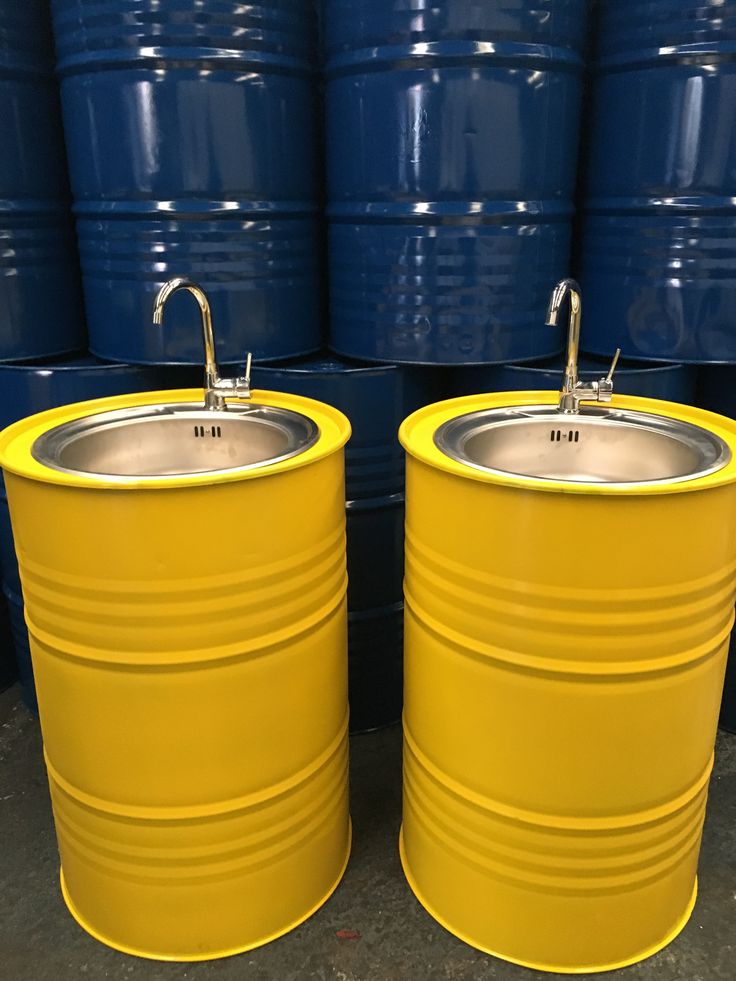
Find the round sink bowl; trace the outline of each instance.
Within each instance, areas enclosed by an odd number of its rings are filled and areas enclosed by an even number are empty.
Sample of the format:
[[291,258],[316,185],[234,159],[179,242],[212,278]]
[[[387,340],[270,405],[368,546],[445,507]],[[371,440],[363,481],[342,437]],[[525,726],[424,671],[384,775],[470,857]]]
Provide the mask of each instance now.
[[292,410],[253,403],[229,405],[226,411],[209,411],[196,403],[150,405],[105,412],[73,420],[49,430],[34,441],[31,454],[40,463],[63,472],[109,477],[156,477],[253,469],[292,458],[313,446],[320,436],[319,427],[307,417]]
[[434,440],[437,447],[450,458],[482,471],[517,475],[540,480],[614,484],[645,484],[687,480],[713,473],[726,465],[731,458],[730,450],[723,440],[702,428],[686,422],[638,411],[582,406],[578,415],[566,415],[559,412],[556,405],[530,405],[486,409],[465,414],[450,420],[437,429]]

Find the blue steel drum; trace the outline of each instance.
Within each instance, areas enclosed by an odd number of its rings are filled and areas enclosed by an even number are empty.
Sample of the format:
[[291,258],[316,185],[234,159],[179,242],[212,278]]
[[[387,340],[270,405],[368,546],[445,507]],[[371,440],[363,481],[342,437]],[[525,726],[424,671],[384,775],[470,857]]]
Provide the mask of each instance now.
[[732,642],[730,646],[724,684],[724,689],[719,722],[720,726],[730,732],[736,733],[736,648]]
[[155,291],[172,275],[190,275],[209,289],[221,362],[239,363],[248,349],[261,359],[283,358],[315,350],[321,343],[317,141],[316,127],[315,22],[312,0],[265,0],[247,5],[231,0],[162,4],[155,0],[52,0],[72,189],[74,193],[91,349],[101,357],[138,363],[191,363],[200,361],[194,304],[173,300],[157,339],[147,329]]
[[349,672],[350,728],[351,733],[367,732],[396,723],[401,719],[403,678],[403,601],[388,607],[348,614],[348,650]]
[[185,276],[205,287],[213,315],[219,363],[240,363],[249,349],[255,358],[268,360],[304,353],[320,346],[321,330],[320,258],[317,217],[279,211],[277,205],[257,216],[204,204],[200,214],[162,218],[144,202],[125,213],[117,210],[93,215],[86,204],[77,206],[77,229],[91,344],[94,354],[122,362],[182,364],[202,363],[200,311],[190,296],[180,293],[168,302],[163,326],[152,328],[151,311],[160,285],[174,276]]
[[396,721],[400,713],[402,662],[401,627],[396,620],[403,593],[404,455],[397,438],[399,424],[409,413],[444,396],[444,373],[438,370],[392,366],[360,366],[330,356],[313,358],[288,365],[252,368],[253,388],[289,392],[327,402],[347,414],[352,426],[352,436],[346,447],[346,523],[347,539],[351,731],[359,731]]
[[629,65],[633,60],[631,51],[656,50],[669,46],[695,45],[697,50],[710,44],[716,46],[726,40],[736,41],[736,8],[731,0],[712,0],[708,2],[695,2],[688,0],[598,0],[597,56],[613,63],[619,61]]
[[[0,201],[0,362],[5,361],[60,356],[85,347],[86,336],[82,314],[76,241],[68,207],[63,203],[26,199]],[[0,154],[1,169],[4,149]]]
[[[3,595],[2,604],[8,618],[8,626],[10,638],[10,654],[13,663],[14,675],[19,680],[22,700],[28,709],[37,714],[38,706],[34,681],[28,632],[24,616],[24,607],[22,593],[9,588],[4,582],[2,588]],[[8,506],[4,502],[3,510]]]
[[5,490],[4,479],[0,476],[0,571],[3,584],[19,595],[22,591],[17,560],[15,550],[9,509]]
[[416,369],[393,366],[361,365],[326,354],[286,364],[263,367],[255,363],[252,372],[252,387],[301,395],[331,404],[348,416],[352,427],[352,435],[345,452],[346,476],[346,497],[348,501],[369,500],[376,506],[385,499],[404,494],[404,453],[398,441],[398,428],[403,419],[414,410],[439,399],[444,396],[444,373],[434,369]]
[[[564,355],[532,364],[512,364],[499,366],[460,368],[450,370],[448,382],[451,395],[457,396],[499,391],[560,390],[565,362]],[[621,359],[614,374],[614,391],[619,393],[695,405],[697,377],[697,369],[692,366],[668,364],[654,364]],[[610,361],[582,355],[579,360],[579,375],[582,380],[593,381],[607,374]]]
[[506,0],[446,0],[421,7],[398,0],[327,0],[325,10],[327,65],[326,105],[331,322],[330,346],[342,354],[366,359],[429,364],[488,363],[552,355],[561,347],[561,334],[543,326],[550,285],[567,272],[581,92],[581,61],[586,5],[582,0],[537,0],[510,5]]
[[[179,387],[201,385],[201,371],[195,369],[155,368],[103,363],[92,357],[82,356],[59,362],[28,364],[0,364],[0,430],[26,416],[51,408],[71,403],[121,394]],[[9,606],[16,657],[24,700],[29,708],[36,709],[31,665],[23,614],[21,586],[4,483],[0,478],[0,565],[5,593]]]
[[[736,419],[736,366],[719,365],[701,367],[698,371],[697,405],[708,410]],[[732,634],[726,672],[720,718],[720,726],[730,731],[736,732],[736,634]]]
[[77,256],[70,210],[58,88],[53,72],[53,58],[49,11],[45,0],[0,3],[0,361],[62,354],[85,346]]
[[586,22],[584,4],[543,0],[532,3],[524,0],[461,0],[422,2],[371,0],[325,0],[324,45],[328,57],[358,49],[399,42],[416,44],[433,43],[439,40],[467,40],[492,43],[501,39],[525,41],[532,39],[539,44],[563,46],[578,50],[584,46]]
[[347,500],[346,518],[348,589],[348,603],[350,612],[392,605],[403,594],[404,544],[404,504],[403,493],[380,499]]
[[[352,213],[349,221],[341,221],[347,208],[331,204],[328,240],[331,322],[330,347],[342,354],[371,360],[430,365],[489,363],[529,359],[553,354],[561,348],[561,333],[544,326],[544,317],[551,287],[568,273],[571,210],[564,204],[547,220],[522,212],[466,219],[448,214],[452,207],[428,205],[433,214],[409,216],[410,206],[396,205],[404,214],[395,220],[361,221]],[[479,211],[491,212],[490,206],[478,203]]]
[[0,597],[0,692],[4,691],[13,684],[18,676],[18,670],[16,661],[10,615],[10,611],[6,602]]
[[0,6],[0,113],[0,198],[63,199],[69,196],[67,181],[58,87],[53,72],[53,44],[48,4],[43,0],[24,0],[17,2],[5,0]]
[[627,357],[695,363],[736,363],[736,209],[713,211],[705,199],[683,211],[643,209],[634,213],[588,212],[583,220],[579,276],[583,289],[587,311],[586,346],[596,354],[619,346]]
[[733,3],[696,5],[686,0],[601,0],[598,53],[590,116],[585,209],[579,271],[588,310],[587,344],[596,354],[620,345],[625,356],[699,363],[736,362],[736,246],[733,233],[736,213],[736,7]]

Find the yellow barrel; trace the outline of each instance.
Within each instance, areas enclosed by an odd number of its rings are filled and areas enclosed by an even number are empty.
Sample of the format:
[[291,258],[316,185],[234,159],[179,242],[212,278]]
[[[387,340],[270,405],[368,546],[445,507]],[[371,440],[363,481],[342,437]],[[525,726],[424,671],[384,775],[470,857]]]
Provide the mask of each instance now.
[[[720,437],[728,463],[704,477],[647,483],[589,484],[482,469],[449,457],[436,443],[438,429],[451,420],[484,409],[557,402],[557,394],[536,392],[473,396],[430,406],[408,417],[399,433],[407,454],[404,812],[400,847],[405,874],[420,903],[449,931],[481,950],[535,969],[575,973],[612,969],[641,960],[670,942],[687,922],[695,901],[697,864],[734,601],[736,550],[736,423],[705,411],[646,399],[616,396],[613,408],[677,417]],[[561,417],[561,440],[578,440],[568,417]],[[559,441],[556,424],[546,438]],[[503,452],[524,452],[519,444]]]
[[[287,932],[312,914],[337,887],[349,855],[345,538],[343,452],[350,425],[339,411],[310,399],[254,391],[253,403],[299,413],[318,434],[310,446],[289,458],[250,468],[157,476],[104,476],[50,467],[34,457],[39,438],[63,425],[112,411],[172,403],[202,403],[202,391],[180,391],[111,398],[53,410],[23,420],[3,432],[0,445],[25,600],[49,781],[62,866],[62,891],[70,911],[87,932],[116,949],[162,960],[202,960],[248,950]],[[202,426],[185,425],[191,451],[209,452],[222,432],[207,420],[236,424],[231,413],[202,414]],[[123,461],[138,452],[134,434],[123,443]],[[159,451],[162,458],[177,448],[169,438]]]

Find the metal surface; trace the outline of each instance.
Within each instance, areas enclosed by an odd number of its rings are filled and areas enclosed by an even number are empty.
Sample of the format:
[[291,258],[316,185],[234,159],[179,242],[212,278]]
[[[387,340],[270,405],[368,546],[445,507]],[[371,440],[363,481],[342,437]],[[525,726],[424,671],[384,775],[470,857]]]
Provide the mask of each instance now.
[[[719,471],[690,481],[629,486],[544,482],[472,469],[447,457],[436,447],[433,434],[449,420],[486,408],[503,410],[508,394],[473,397],[420,410],[402,425],[401,438],[407,453],[403,863],[410,885],[427,910],[458,937],[487,952],[541,970],[582,973],[612,969],[641,960],[665,946],[685,925],[695,902],[697,863],[736,585],[736,423],[696,409],[615,395],[613,407],[637,417],[663,409],[680,424],[698,427],[727,442],[733,459]],[[515,395],[512,401],[523,410],[534,404],[535,394]]]
[[620,355],[620,348],[616,351],[606,377],[587,383],[578,379],[578,371],[582,303],[579,287],[575,280],[565,279],[556,284],[549,302],[546,321],[548,326],[556,327],[561,307],[566,297],[569,297],[569,319],[566,360],[560,394],[559,411],[564,414],[578,414],[581,400],[590,400],[603,403],[610,402],[613,394],[612,380]]
[[404,519],[404,498],[402,485],[402,493],[379,499],[367,499],[347,502],[346,520],[348,581],[348,604],[350,612],[367,610],[394,604],[401,600],[404,564],[403,547]]
[[279,365],[254,365],[252,373],[253,383],[257,388],[294,393],[333,405],[350,419],[353,434],[346,448],[346,497],[348,501],[370,500],[377,503],[384,498],[404,494],[404,453],[398,441],[398,428],[404,418],[419,407],[444,398],[444,377],[441,370],[394,366],[362,365],[327,354]]
[[[565,365],[564,357],[526,364],[452,369],[448,371],[448,394],[454,396],[477,394],[488,392],[529,390],[544,391],[555,389]],[[620,360],[616,373],[616,390],[620,393],[688,404],[700,404],[695,402],[697,371],[693,366]],[[586,381],[595,381],[605,370],[607,362],[582,355],[579,364],[579,376]]]
[[348,641],[350,728],[351,733],[364,733],[398,723],[401,718],[403,670],[403,601],[386,607],[348,613]]
[[12,640],[12,653],[21,689],[21,693],[24,704],[34,714],[38,714],[38,705],[33,674],[32,661],[27,627],[25,622],[23,597],[20,592],[10,588],[7,584],[3,583],[2,590],[6,603],[9,616],[10,629]]
[[586,22],[580,3],[543,0],[533,4],[491,1],[480,4],[475,0],[438,0],[432,4],[410,5],[400,2],[377,2],[373,0],[352,0],[348,3],[330,0],[325,4],[324,43],[327,55],[331,57],[344,52],[377,46],[389,38],[420,44],[436,42],[440,38],[460,40],[470,36],[479,43],[491,43],[500,37],[510,36],[515,30],[523,40],[534,38],[538,43],[580,50],[584,46]]
[[[719,365],[701,367],[698,371],[698,380],[697,403],[700,407],[736,419],[736,366]],[[736,637],[732,634],[729,650],[719,721],[721,726],[731,732],[736,732]]]
[[397,438],[399,425],[410,412],[445,396],[444,374],[440,369],[360,365],[327,355],[280,366],[253,366],[253,381],[259,388],[290,392],[334,405],[350,419],[353,434],[346,448],[346,516],[349,624],[348,636],[351,731],[364,731],[397,721],[401,704],[401,610],[403,567],[404,455]]
[[49,10],[45,0],[25,0],[21,3],[7,2],[0,7],[0,88],[3,110],[0,116],[0,135],[3,151],[0,161],[0,198],[22,198],[58,200],[68,197],[68,190],[58,89],[54,76],[54,59]]
[[83,0],[53,0],[53,10],[72,189],[74,193],[91,349],[102,357],[142,363],[190,363],[199,359],[189,333],[195,312],[173,303],[165,328],[156,339],[141,331],[156,292],[169,277],[182,275],[213,285],[210,297],[220,329],[218,356],[223,364],[241,361],[247,342],[259,358],[283,358],[315,350],[321,344],[321,307],[317,210],[320,182],[316,136],[317,96],[314,10],[310,0],[270,0],[244,5],[233,0],[219,0],[214,10],[203,13],[196,4],[163,5],[153,0],[107,0],[91,5]]
[[10,615],[7,604],[0,598],[0,692],[4,691],[12,685],[18,676],[18,672],[13,650]]
[[590,129],[580,274],[591,324],[587,343],[591,351],[601,353],[618,345],[627,356],[695,362],[736,362],[736,266],[732,232],[736,208],[736,144],[732,115],[736,97],[736,65],[733,60],[736,31],[729,5],[639,0],[625,5],[612,0],[600,2],[598,58],[590,110]]
[[672,483],[704,476],[723,468],[730,460],[730,451],[724,440],[702,428],[675,419],[644,412],[583,406],[573,419],[562,422],[555,405],[526,406],[519,408],[506,407],[482,410],[459,416],[438,429],[434,441],[443,454],[477,469],[522,475],[533,479],[631,485],[658,482]]
[[544,330],[543,319],[549,285],[566,274],[576,164],[581,65],[578,50],[585,24],[585,4],[576,0],[548,0],[534,4],[442,2],[411,9],[398,0],[354,4],[345,0],[328,0],[325,10],[327,61],[326,107],[331,324],[329,346],[343,354],[366,359],[429,364],[481,363],[546,356],[560,349],[560,336]]
[[164,308],[173,295],[181,290],[187,291],[195,297],[200,310],[205,359],[204,398],[205,408],[209,410],[227,411],[226,396],[247,400],[251,397],[250,387],[252,355],[249,351],[246,357],[245,375],[241,377],[222,378],[217,363],[210,304],[206,295],[200,286],[184,278],[174,278],[163,285],[155,299],[153,313],[153,324],[160,327],[163,323]]
[[0,6],[0,182],[0,361],[65,353],[85,346],[77,257],[69,205],[65,157],[57,83],[53,74],[53,50],[47,4],[41,0],[26,0],[22,3],[5,3]]
[[5,490],[4,480],[0,479],[0,567],[2,571],[2,583],[10,586],[19,594],[21,587],[14,544],[10,517]]
[[[308,413],[321,438],[298,458],[235,474],[209,474],[122,484],[63,473],[40,465],[29,452],[38,435],[96,412],[101,415],[156,403],[157,393],[118,397],[96,405],[59,408],[15,424],[0,436],[0,453],[16,535],[50,787],[62,865],[62,891],[72,913],[92,936],[129,953],[171,960],[203,960],[255,947],[294,928],[327,899],[342,875],[348,854],[346,591],[342,448],[350,433],[347,419],[330,407],[284,395],[269,395],[268,408],[295,415]],[[200,392],[175,393],[196,402]]]
[[59,202],[13,199],[5,209],[0,201],[0,361],[59,356],[85,347],[86,337],[82,313],[74,234],[67,207]]
[[[107,0],[91,5],[85,0],[51,0],[73,189],[76,200],[215,200],[261,198],[294,202],[313,198],[318,178],[314,153],[314,90],[309,80],[316,63],[314,11],[310,0],[262,0],[245,6],[235,0],[218,0],[217,9],[205,16],[195,4],[163,5],[155,0]],[[121,147],[120,133],[125,133],[130,146]]]
[[86,354],[62,359],[25,363],[0,364],[0,430],[27,416],[55,407],[115,395],[164,389],[191,387],[201,381],[201,369],[181,367],[158,367],[108,363]]
[[81,473],[108,478],[156,478],[197,473],[225,473],[262,467],[289,459],[302,453],[317,442],[320,431],[310,418],[299,413],[256,403],[230,406],[227,411],[206,410],[196,403],[167,403],[93,414],[50,429],[34,442],[32,452],[35,459],[46,466],[67,473]]
[[697,400],[696,404],[703,408],[736,419],[736,366],[722,365],[701,366],[697,371]]
[[736,338],[732,329],[736,319],[736,250],[732,233],[735,217],[721,209],[711,213],[705,200],[682,209],[629,210],[623,201],[620,212],[607,208],[601,211],[588,210],[582,224],[580,279],[585,292],[589,327],[586,336],[586,348],[599,355],[618,345],[625,356],[661,361],[666,360],[696,364],[736,362]]
[[193,364],[201,361],[198,311],[180,295],[171,300],[166,330],[159,332],[150,331],[150,311],[161,284],[177,274],[207,284],[213,314],[219,326],[217,355],[220,363],[241,363],[247,346],[258,360],[280,359],[310,352],[321,345],[320,240],[316,213],[296,214],[287,206],[266,207],[257,215],[249,215],[247,203],[231,202],[222,205],[205,202],[189,215],[157,213],[145,203],[127,205],[99,216],[77,204],[77,227],[92,351],[100,356],[127,362],[154,364]]
[[[26,364],[0,364],[0,430],[23,418],[51,408],[92,399],[133,392],[185,387],[199,380],[200,373],[187,368],[158,368],[102,363],[91,356],[69,358],[61,361]],[[0,478],[0,567],[11,613],[11,624],[24,701],[33,711],[37,711],[26,628],[24,622],[20,579],[4,483]]]
[[729,649],[719,720],[720,726],[730,732],[736,733],[736,645],[732,640]]

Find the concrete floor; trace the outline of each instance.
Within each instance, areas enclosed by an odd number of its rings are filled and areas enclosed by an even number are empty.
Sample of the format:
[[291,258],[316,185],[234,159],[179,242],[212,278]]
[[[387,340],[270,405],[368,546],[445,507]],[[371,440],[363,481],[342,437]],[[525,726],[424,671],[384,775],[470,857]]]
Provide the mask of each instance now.
[[[483,955],[448,934],[423,911],[404,882],[396,849],[401,807],[401,748],[399,727],[353,739],[351,768],[354,841],[352,857],[343,882],[329,902],[302,927],[262,949],[229,959],[197,965],[161,964],[126,956],[104,947],[85,934],[68,915],[59,894],[57,856],[37,722],[21,707],[16,687],[0,696],[0,977],[5,981],[224,981],[301,981],[316,979],[343,981],[530,981],[561,976],[538,974]],[[720,733],[700,868],[700,895],[693,917],[683,933],[664,951],[640,965],[596,977],[611,979],[674,981],[736,980],[736,737]],[[344,929],[360,934],[356,939],[342,939],[336,934]]]

